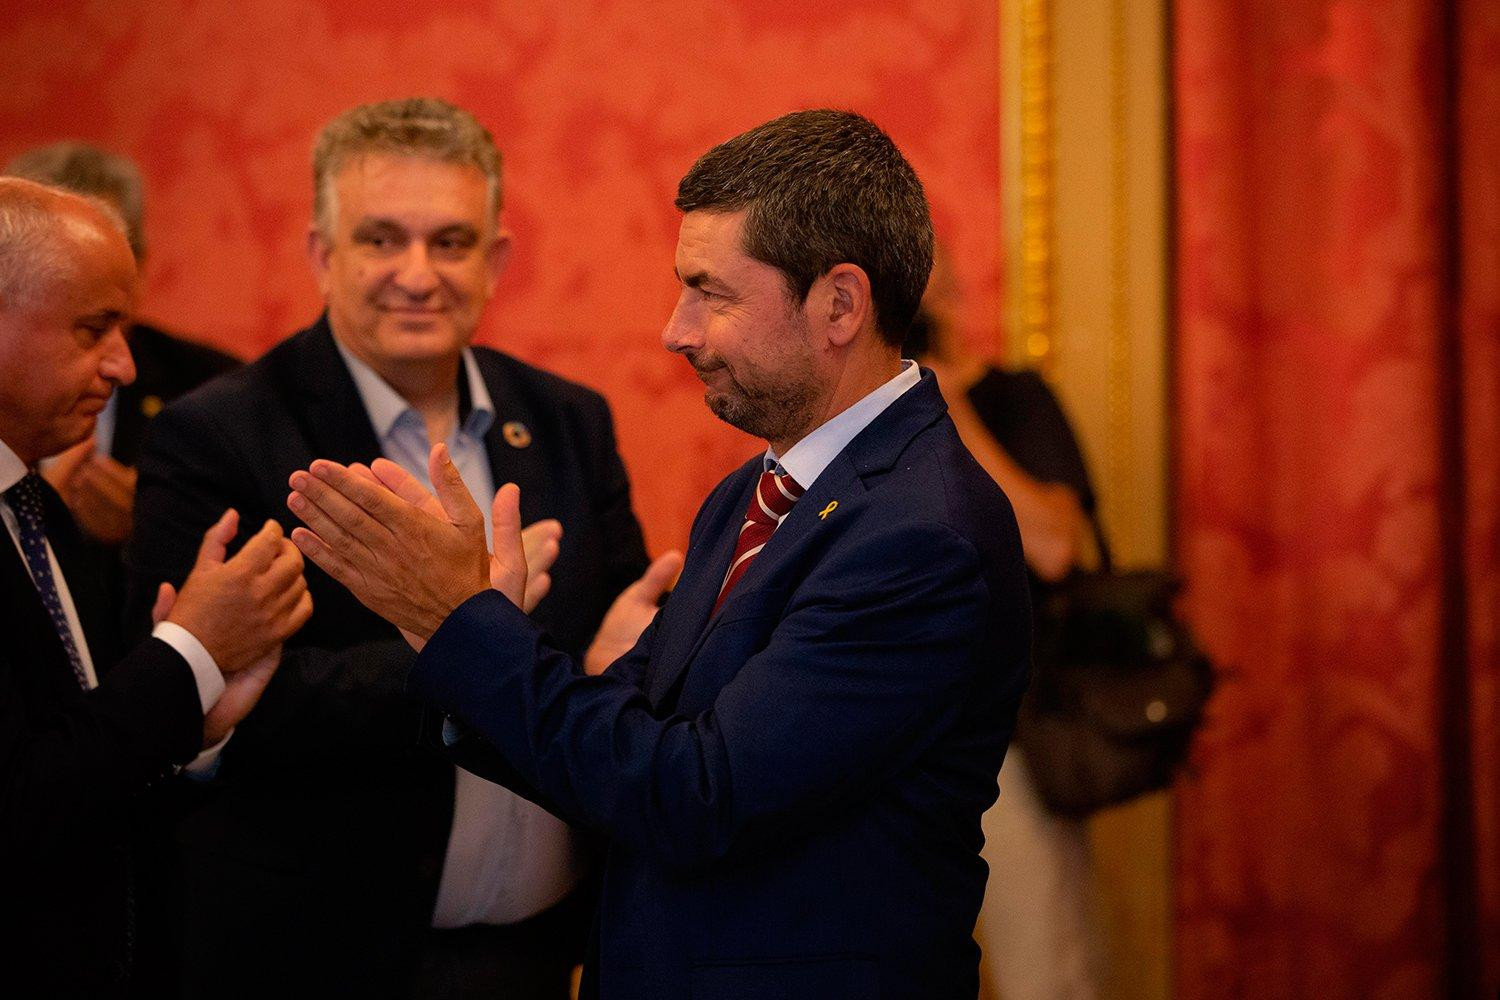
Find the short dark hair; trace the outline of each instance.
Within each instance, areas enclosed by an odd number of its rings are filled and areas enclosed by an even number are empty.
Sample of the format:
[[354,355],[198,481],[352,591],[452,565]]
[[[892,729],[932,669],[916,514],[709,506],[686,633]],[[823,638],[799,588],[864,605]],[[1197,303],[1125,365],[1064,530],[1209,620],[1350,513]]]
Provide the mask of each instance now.
[[743,234],[745,253],[784,272],[791,297],[804,301],[814,281],[839,263],[852,263],[864,270],[870,280],[877,327],[886,342],[899,347],[921,300],[932,265],[933,237],[929,208],[919,178],[888,136],[874,123],[854,112],[810,109],[788,114],[719,144],[700,157],[680,182],[675,203],[680,211],[747,212]]

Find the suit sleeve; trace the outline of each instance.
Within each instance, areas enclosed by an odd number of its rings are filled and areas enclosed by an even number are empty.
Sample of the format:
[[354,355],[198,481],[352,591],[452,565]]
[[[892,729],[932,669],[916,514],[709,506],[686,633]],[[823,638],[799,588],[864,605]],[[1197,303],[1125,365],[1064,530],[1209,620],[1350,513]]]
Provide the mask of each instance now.
[[[72,702],[41,713],[24,710],[18,691],[0,692],[0,853],[10,857],[26,857],[39,842],[107,814],[175,765],[190,762],[201,746],[203,717],[196,684],[188,664],[164,641],[149,638],[105,674],[100,685]],[[31,664],[14,663],[5,672],[12,685]]]
[[[654,718],[640,687],[624,676],[583,677],[512,604],[494,592],[473,597],[445,622],[419,657],[411,679],[413,689],[478,732],[526,779],[568,815],[669,866],[691,871],[783,841],[881,787],[944,732],[958,713],[975,674],[989,597],[975,548],[944,525],[873,528],[825,559],[803,583],[762,649],[743,664],[710,709],[695,717]],[[765,627],[767,622],[721,622],[717,628]]]
[[[284,650],[281,665],[258,706],[237,729],[224,754],[226,768],[291,765],[311,754],[356,757],[371,750],[409,747],[418,735],[418,714],[404,694],[404,682],[414,654],[391,628],[388,635],[328,650],[294,636]],[[156,588],[162,580],[180,584],[192,567],[203,532],[230,506],[242,512],[237,546],[257,530],[272,500],[262,494],[254,460],[235,449],[233,435],[217,426],[216,416],[194,406],[192,396],[157,416],[141,461],[131,553],[130,626],[144,627]],[[313,586],[318,571],[309,567],[309,583]]]
[[[566,809],[540,790],[500,752],[479,733],[454,717],[430,707],[423,713],[421,742],[471,773],[507,788],[577,826],[582,820],[581,815]],[[607,671],[614,681],[643,687],[646,668],[662,616],[660,611],[644,631],[633,648],[610,665]],[[570,660],[566,665],[568,669],[576,669],[578,665]]]

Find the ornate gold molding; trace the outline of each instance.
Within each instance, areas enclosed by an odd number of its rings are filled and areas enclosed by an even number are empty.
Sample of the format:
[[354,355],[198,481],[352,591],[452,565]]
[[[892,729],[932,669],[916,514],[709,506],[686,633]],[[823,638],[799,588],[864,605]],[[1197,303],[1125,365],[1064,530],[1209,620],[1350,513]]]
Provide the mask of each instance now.
[[1002,82],[1008,77],[1018,91],[1012,101],[1002,94],[1001,108],[1016,108],[1018,121],[1016,149],[1019,196],[1009,200],[1018,216],[1009,245],[1016,249],[1018,258],[1011,271],[1013,278],[1014,320],[1010,327],[1019,342],[1007,353],[1050,373],[1055,344],[1054,305],[1055,212],[1051,0],[1015,0],[1015,19],[1007,19],[1002,8],[1002,31],[1008,20],[1018,34],[1017,44],[1007,47],[1014,53],[1017,69],[1013,76],[1002,72]]
[[1111,0],[1109,70],[1110,184],[1110,287],[1107,383],[1108,387],[1107,416],[1108,433],[1105,506],[1114,549],[1128,558],[1136,553],[1135,525],[1138,515],[1135,479],[1131,297],[1131,195],[1129,114],[1128,39],[1127,0]]

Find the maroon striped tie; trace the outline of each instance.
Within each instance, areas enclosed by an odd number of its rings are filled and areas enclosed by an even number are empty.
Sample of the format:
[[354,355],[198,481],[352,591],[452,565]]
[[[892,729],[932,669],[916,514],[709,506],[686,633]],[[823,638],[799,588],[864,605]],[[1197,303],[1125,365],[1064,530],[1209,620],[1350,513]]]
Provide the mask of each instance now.
[[741,529],[733,558],[714,608],[715,613],[790,510],[804,490],[788,475],[779,475],[767,470],[761,476],[746,512],[746,519]]

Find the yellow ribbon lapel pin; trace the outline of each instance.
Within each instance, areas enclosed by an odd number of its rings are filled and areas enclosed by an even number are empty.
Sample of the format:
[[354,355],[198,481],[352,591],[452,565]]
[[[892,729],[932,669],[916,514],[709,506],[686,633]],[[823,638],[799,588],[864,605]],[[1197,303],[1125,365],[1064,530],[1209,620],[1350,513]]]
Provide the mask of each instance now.
[[818,515],[821,520],[826,520],[828,516],[838,508],[839,504],[837,500],[829,502],[825,508],[820,511]]

